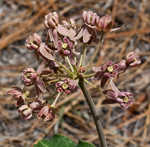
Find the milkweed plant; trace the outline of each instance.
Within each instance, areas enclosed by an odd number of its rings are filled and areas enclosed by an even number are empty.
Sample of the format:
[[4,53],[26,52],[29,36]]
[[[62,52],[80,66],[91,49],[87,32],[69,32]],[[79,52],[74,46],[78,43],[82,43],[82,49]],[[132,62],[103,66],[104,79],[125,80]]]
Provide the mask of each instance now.
[[[97,130],[99,137],[101,147],[105,147],[107,146],[100,121],[100,118],[97,117],[97,111],[94,103],[85,86],[93,81],[100,81],[100,87],[102,91],[106,98],[104,101],[105,104],[119,103],[121,108],[126,109],[134,102],[133,94],[127,91],[119,90],[116,86],[114,82],[119,76],[127,70],[140,64],[141,62],[138,56],[135,52],[129,52],[124,59],[118,62],[110,61],[102,65],[98,66],[87,62],[87,54],[90,50],[90,45],[99,44],[98,48],[98,52],[100,51],[103,43],[104,37],[107,32],[111,32],[117,28],[113,28],[113,22],[111,16],[107,15],[100,17],[95,13],[91,11],[84,11],[81,16],[82,24],[78,24],[76,19],[64,19],[59,16],[57,12],[51,12],[45,16],[44,23],[45,28],[43,32],[47,32],[41,36],[39,34],[35,33],[28,37],[25,44],[28,50],[32,51],[32,53],[36,55],[39,65],[37,69],[29,67],[23,70],[22,75],[22,80],[24,84],[24,88],[14,87],[7,93],[12,96],[16,101],[16,105],[20,114],[23,118],[27,120],[35,116],[39,119],[46,121],[51,121],[55,118],[55,114],[57,113],[56,107],[55,107],[58,101],[61,101],[61,97],[64,97],[74,92],[80,88],[88,104],[94,120]],[[53,97],[49,94],[52,92]],[[49,97],[46,95],[50,95]]]

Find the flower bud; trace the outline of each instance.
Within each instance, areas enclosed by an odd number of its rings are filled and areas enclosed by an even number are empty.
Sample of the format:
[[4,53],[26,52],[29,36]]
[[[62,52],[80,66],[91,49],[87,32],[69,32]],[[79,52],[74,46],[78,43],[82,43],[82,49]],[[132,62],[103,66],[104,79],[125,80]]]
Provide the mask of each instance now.
[[31,118],[32,116],[32,109],[27,105],[24,105],[20,106],[18,110],[21,114],[25,120],[27,120]]
[[134,52],[131,52],[127,54],[126,59],[126,64],[130,66],[131,67],[135,66],[140,64],[142,62],[139,60],[139,56]]
[[8,94],[12,96],[13,96],[14,99],[17,100],[17,104],[15,105],[19,106],[24,104],[24,100],[23,96],[22,89],[16,87],[14,88],[13,89],[8,91]]
[[39,47],[42,41],[41,42],[41,37],[36,33],[32,34],[34,35],[30,35],[26,41],[26,47],[31,50],[37,50]]
[[118,96],[118,97],[124,101],[120,102],[121,107],[125,109],[127,109],[132,103],[133,105],[133,94],[129,92],[120,92]]
[[112,17],[108,15],[101,17],[97,23],[97,25],[98,29],[103,31],[106,32],[110,30],[112,26]]
[[47,105],[43,107],[38,114],[38,118],[41,118],[45,120],[43,121],[46,121],[53,120],[55,116],[54,113],[54,108],[50,107],[52,106]]
[[37,77],[37,74],[33,68],[28,68],[24,70],[22,75],[22,79],[25,85],[28,86],[32,85],[35,81]]
[[121,71],[122,71],[126,70],[127,66],[126,64],[126,60],[121,60],[118,64],[120,72]]
[[59,17],[57,13],[55,12],[50,12],[49,14],[45,16],[45,20],[44,25],[45,23],[46,28],[52,28],[50,27],[54,28],[58,25],[59,21]]
[[33,112],[38,112],[41,108],[43,106],[42,102],[37,100],[38,101],[34,101],[31,103],[29,105]]
[[85,71],[85,67],[81,66],[78,71],[81,73],[84,73]]
[[22,95],[22,90],[20,88],[16,88],[16,87],[8,91],[8,94],[13,96],[15,99],[19,99]]
[[99,16],[95,13],[91,11],[84,11],[82,14],[83,19],[85,23],[91,26],[95,26],[96,24],[97,21],[98,23],[99,17]]

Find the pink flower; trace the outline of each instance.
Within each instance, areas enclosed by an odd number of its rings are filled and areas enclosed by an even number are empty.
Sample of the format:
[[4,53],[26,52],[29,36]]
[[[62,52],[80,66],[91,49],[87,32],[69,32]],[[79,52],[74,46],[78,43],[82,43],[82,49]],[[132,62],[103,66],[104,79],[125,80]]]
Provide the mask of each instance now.
[[104,93],[106,95],[107,99],[105,100],[104,101],[105,104],[108,104],[119,103],[122,108],[127,109],[132,103],[133,105],[133,94],[129,92],[122,92],[117,88],[111,78],[110,83],[111,89],[105,90]]
[[52,51],[45,43],[41,43],[37,51],[38,55],[40,55],[42,57],[46,60],[53,61],[54,60],[54,56],[52,55]]
[[121,60],[118,64],[120,72],[121,71],[125,71],[127,69],[126,60]]
[[88,43],[93,37],[95,41],[97,34],[97,32],[106,32],[110,30],[112,26],[112,17],[107,15],[100,18],[97,14],[91,11],[84,11],[82,15],[84,22],[85,23],[79,32],[76,36],[77,41],[78,40],[82,38],[84,43]]
[[75,42],[76,41],[75,37],[76,35],[76,27],[75,23],[73,19],[71,19],[66,21],[64,20],[63,19],[62,24],[59,24],[56,29],[58,33],[60,36],[61,37],[66,37],[70,39],[70,40]]
[[109,31],[112,27],[113,23],[112,22],[112,17],[108,15],[101,17],[97,22],[97,29],[102,31],[105,32]]
[[24,70],[22,75],[22,79],[24,83],[26,86],[30,86],[34,84],[35,85],[38,92],[42,92],[42,93],[46,92],[45,84],[38,74],[37,73],[33,68],[28,68]]
[[35,83],[37,76],[37,74],[33,68],[28,68],[24,70],[22,75],[22,79],[25,85],[28,86],[29,86]]
[[109,79],[111,78],[115,78],[119,73],[119,65],[117,64],[113,64],[111,61],[99,67],[94,67],[93,70],[96,74],[95,73],[95,78],[99,80],[101,80],[101,87],[105,87],[104,86]]
[[97,14],[91,11],[85,11],[82,13],[82,17],[84,21],[88,26],[92,28],[96,27],[96,25],[99,21],[100,18],[99,17]]
[[93,38],[91,37],[95,37],[95,31],[94,33],[93,29],[88,28],[87,26],[83,26],[83,28],[81,28],[81,29],[77,35],[76,38],[76,40],[80,40],[82,38],[83,39],[83,43],[87,43]]
[[31,50],[37,50],[39,47],[42,41],[41,42],[41,37],[36,33],[32,34],[34,35],[30,35],[26,41],[26,47]]
[[27,105],[24,105],[20,106],[18,110],[21,114],[25,120],[27,120],[31,118],[32,116],[32,109]]
[[62,55],[67,56],[71,56],[73,53],[73,48],[74,50],[73,46],[74,48],[73,42],[71,42],[68,38],[64,37],[62,42],[60,39],[58,42],[58,50]]
[[133,105],[133,94],[129,92],[119,92],[121,91],[117,92],[113,90],[109,89],[107,90],[105,90],[104,93],[106,95],[107,99],[105,100],[104,101],[105,104],[109,104],[107,103],[111,104],[115,103],[119,103],[122,108],[127,109],[132,103]]
[[38,114],[38,118],[41,118],[45,120],[43,121],[46,121],[53,120],[55,116],[54,113],[54,108],[53,108],[48,105],[47,105],[43,107]]
[[8,94],[12,96],[13,96],[14,99],[17,100],[17,104],[16,105],[18,106],[23,105],[25,100],[24,101],[23,93],[22,89],[16,87],[14,88],[13,89],[8,91]]
[[57,92],[61,92],[59,93],[64,92],[66,92],[64,93],[69,94],[74,91],[77,87],[77,82],[74,80],[69,79],[65,79],[65,80],[57,82],[56,84],[56,88]]
[[58,25],[59,21],[59,17],[57,13],[58,12],[51,12],[45,16],[45,20],[44,23],[46,27],[47,28],[54,28]]
[[139,56],[134,52],[129,52],[126,57],[126,64],[131,67],[135,66],[140,64],[142,62],[139,60]]
[[44,100],[40,99],[36,99],[36,100],[30,103],[29,106],[32,110],[34,112],[39,112],[39,109],[40,111],[43,106],[45,102]]
[[46,91],[46,87],[44,81],[39,77],[37,77],[35,85],[39,93],[42,93],[40,92],[45,93]]
[[56,29],[49,29],[48,32],[49,40],[54,44],[52,44],[54,47],[54,49],[57,49],[58,45],[58,41],[59,37],[58,33]]

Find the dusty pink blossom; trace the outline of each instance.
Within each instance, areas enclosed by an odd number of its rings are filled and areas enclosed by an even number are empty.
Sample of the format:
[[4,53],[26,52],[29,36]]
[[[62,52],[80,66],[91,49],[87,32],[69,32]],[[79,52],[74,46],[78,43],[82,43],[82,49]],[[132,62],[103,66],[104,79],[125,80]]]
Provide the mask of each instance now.
[[57,30],[58,29],[49,29],[48,32],[48,34],[50,42],[52,42],[54,46],[54,47],[56,50],[58,46],[58,42],[59,36]]
[[32,34],[34,35],[30,35],[26,41],[26,47],[31,50],[37,50],[39,47],[42,41],[41,42],[41,37],[36,33]]
[[59,17],[57,13],[58,12],[51,12],[45,16],[45,20],[44,23],[47,29],[48,28],[55,28],[59,23]]
[[45,84],[36,71],[32,68],[28,68],[24,70],[22,75],[22,79],[24,83],[26,86],[30,86],[34,84],[36,88],[39,93],[42,92],[42,93],[46,92]]
[[37,76],[37,75],[36,71],[32,68],[28,68],[24,70],[22,75],[22,79],[25,85],[28,86],[29,86],[35,83]]
[[84,21],[88,26],[92,28],[96,28],[96,25],[100,18],[99,17],[97,14],[91,11],[85,11],[82,13],[82,17]]
[[93,71],[96,73],[95,76],[96,79],[101,80],[101,86],[104,87],[104,86],[109,79],[111,78],[115,78],[119,73],[119,65],[117,64],[113,64],[111,61],[101,66],[97,67],[93,67]]
[[82,28],[81,29],[77,35],[76,38],[76,40],[78,40],[82,38],[83,39],[83,43],[87,43],[91,40],[92,36],[94,37],[93,33],[94,35],[94,33],[91,29],[86,26],[85,26]]
[[46,60],[50,60],[53,61],[54,60],[54,56],[52,55],[52,51],[45,43],[41,43],[39,49],[38,50],[38,54]]
[[38,114],[38,118],[40,118],[44,120],[45,121],[49,121],[54,119],[55,118],[54,109],[55,108],[50,107],[52,106],[47,105],[43,107]]
[[45,104],[45,101],[40,99],[36,99],[36,100],[30,103],[29,105],[33,112],[39,112],[40,109],[41,111],[41,107],[42,109],[44,102]]
[[71,41],[75,41],[76,31],[75,29],[70,26],[72,25],[68,25],[71,27],[69,27],[65,25],[59,24],[57,28],[57,32],[62,36],[64,37],[68,37]]
[[65,79],[65,80],[57,82],[56,84],[56,88],[57,92],[61,92],[59,93],[64,92],[66,92],[64,93],[69,94],[74,91],[77,87],[77,82],[74,80],[69,79]]
[[96,40],[97,32],[97,23],[99,20],[99,16],[95,13],[91,11],[85,11],[82,13],[82,17],[84,21],[84,24],[80,30],[77,34],[76,36],[76,40],[78,40],[82,38],[83,39],[83,43],[87,43],[91,41],[92,40]]
[[119,103],[122,108],[127,109],[132,103],[133,105],[133,94],[129,92],[119,92],[121,91],[117,92],[113,90],[109,89],[107,90],[105,90],[104,93],[105,94],[107,99],[105,100],[104,101],[105,104],[108,104]]
[[105,32],[109,31],[112,27],[113,23],[112,22],[112,17],[108,15],[106,15],[102,17],[98,20],[97,25],[98,30],[100,30],[104,32]]
[[27,105],[23,105],[21,106],[20,106],[18,110],[25,120],[27,120],[31,118],[32,116],[32,109]]
[[129,52],[126,57],[126,64],[131,67],[135,66],[140,64],[142,62],[139,60],[139,56],[134,52]]
[[46,92],[46,87],[44,81],[39,77],[37,77],[35,85],[37,89],[37,90],[40,94],[41,92],[44,93]]
[[121,71],[125,71],[127,69],[126,60],[121,60],[118,64],[120,72]]
[[12,96],[16,101],[17,99],[17,104],[15,105],[19,106],[24,104],[25,100],[23,96],[23,92],[22,89],[15,87],[14,88],[8,91],[8,94]]
[[112,80],[111,78],[110,83],[110,85],[111,89],[105,90],[104,91],[105,96],[106,94],[107,99],[103,101],[105,102],[103,103],[110,103],[108,104],[115,103],[119,103],[122,108],[127,109],[132,103],[133,105],[133,94],[129,92],[123,92],[118,89]]
[[69,56],[73,54],[74,45],[72,41],[71,41],[66,37],[64,37],[62,41],[60,39],[58,42],[58,50],[60,53],[61,54],[65,56]]

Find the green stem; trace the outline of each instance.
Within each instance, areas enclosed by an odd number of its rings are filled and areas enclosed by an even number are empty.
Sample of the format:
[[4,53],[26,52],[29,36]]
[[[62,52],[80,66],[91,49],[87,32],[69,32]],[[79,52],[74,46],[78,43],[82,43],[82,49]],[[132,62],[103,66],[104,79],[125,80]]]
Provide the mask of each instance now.
[[53,82],[58,82],[59,80],[60,79],[56,79],[48,81],[48,84],[55,83]]
[[90,73],[92,74],[83,75],[84,78],[90,78],[95,76],[95,73]]
[[83,59],[83,55],[81,55],[80,58],[78,66],[79,69],[82,65]]
[[70,76],[72,72],[64,65],[62,63],[55,61],[58,65],[62,67]]
[[100,119],[97,118],[97,114],[94,102],[93,101],[86,88],[85,89],[84,81],[83,77],[80,77],[79,80],[79,85],[87,102],[91,111],[93,117],[96,127],[99,138],[100,143],[100,147],[107,147],[106,141],[104,135],[102,127],[100,120]]
[[55,107],[56,104],[61,94],[62,93],[58,93],[58,94],[55,99],[52,105],[50,106]]
[[66,57],[66,59],[69,65],[72,72],[74,72],[74,70],[72,65],[68,57]]

